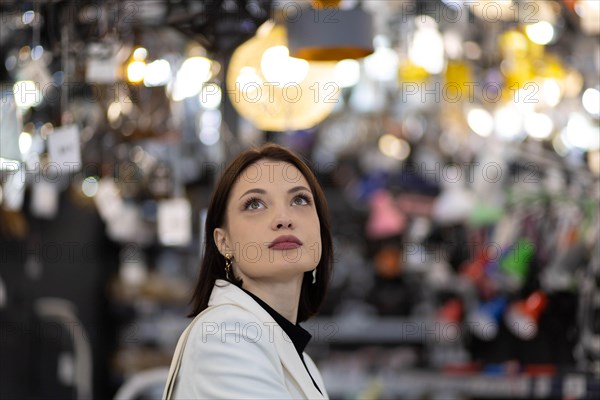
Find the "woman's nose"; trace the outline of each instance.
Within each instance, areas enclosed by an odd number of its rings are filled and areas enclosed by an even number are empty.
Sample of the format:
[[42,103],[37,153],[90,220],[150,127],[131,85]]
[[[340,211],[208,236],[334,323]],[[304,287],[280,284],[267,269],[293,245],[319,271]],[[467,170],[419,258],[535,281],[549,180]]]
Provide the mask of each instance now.
[[282,212],[280,214],[275,217],[272,224],[272,228],[276,230],[282,229],[285,228],[290,229],[294,227],[294,224],[291,218],[286,214]]
[[282,221],[277,223],[276,225],[276,229],[281,229],[284,227],[286,227],[290,229],[293,227],[291,220],[286,220],[288,221]]

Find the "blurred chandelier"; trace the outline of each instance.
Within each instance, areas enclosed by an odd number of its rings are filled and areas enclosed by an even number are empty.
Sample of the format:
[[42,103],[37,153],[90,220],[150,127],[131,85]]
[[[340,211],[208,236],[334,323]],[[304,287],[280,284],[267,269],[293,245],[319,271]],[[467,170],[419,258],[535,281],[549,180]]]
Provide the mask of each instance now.
[[231,58],[226,80],[228,94],[233,105],[240,115],[247,119],[258,128],[265,131],[286,131],[308,129],[323,121],[332,111],[338,100],[340,89],[334,78],[335,62],[309,62],[305,60],[290,57],[287,45],[287,33],[285,28],[268,20],[258,30],[256,35],[236,49]]

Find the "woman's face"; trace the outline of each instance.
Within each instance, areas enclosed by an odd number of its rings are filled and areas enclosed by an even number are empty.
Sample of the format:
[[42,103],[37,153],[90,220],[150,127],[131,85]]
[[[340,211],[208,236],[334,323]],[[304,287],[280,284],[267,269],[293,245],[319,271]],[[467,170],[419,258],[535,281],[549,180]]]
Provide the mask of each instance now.
[[300,171],[293,165],[285,162],[266,159],[262,159],[246,168],[238,177],[230,193],[226,211],[226,224],[222,227],[214,230],[214,239],[222,255],[233,254],[233,270],[236,276],[241,278],[245,281],[285,282],[302,276],[302,274],[315,268],[319,262],[321,255],[320,223],[314,202],[314,198],[307,181]]

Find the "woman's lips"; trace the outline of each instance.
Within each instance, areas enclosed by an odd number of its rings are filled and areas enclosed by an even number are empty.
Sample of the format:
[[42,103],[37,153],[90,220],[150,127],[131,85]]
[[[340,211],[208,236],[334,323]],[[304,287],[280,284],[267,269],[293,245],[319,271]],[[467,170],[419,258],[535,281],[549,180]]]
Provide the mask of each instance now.
[[281,250],[285,250],[298,248],[302,245],[302,241],[293,235],[281,235],[271,242],[269,246],[270,249]]
[[295,242],[287,242],[283,241],[285,242],[279,242],[274,244],[269,248],[273,249],[278,250],[283,250],[294,249],[300,247],[301,245]]

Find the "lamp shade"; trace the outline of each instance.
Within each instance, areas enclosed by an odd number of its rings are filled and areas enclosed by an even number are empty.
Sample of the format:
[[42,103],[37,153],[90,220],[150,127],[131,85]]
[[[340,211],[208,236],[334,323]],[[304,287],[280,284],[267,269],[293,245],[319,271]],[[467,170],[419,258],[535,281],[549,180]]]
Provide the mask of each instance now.
[[338,101],[340,91],[334,76],[335,62],[309,62],[295,58],[289,57],[285,27],[268,22],[260,27],[257,35],[238,47],[231,57],[227,73],[227,91],[230,99],[237,112],[261,130],[281,132],[311,128],[325,119],[331,112]]
[[373,22],[370,14],[360,8],[348,9],[324,8],[320,9],[302,8],[294,15],[287,16],[286,21],[290,54],[293,57],[316,61],[339,61],[345,59],[358,59],[373,53]]

